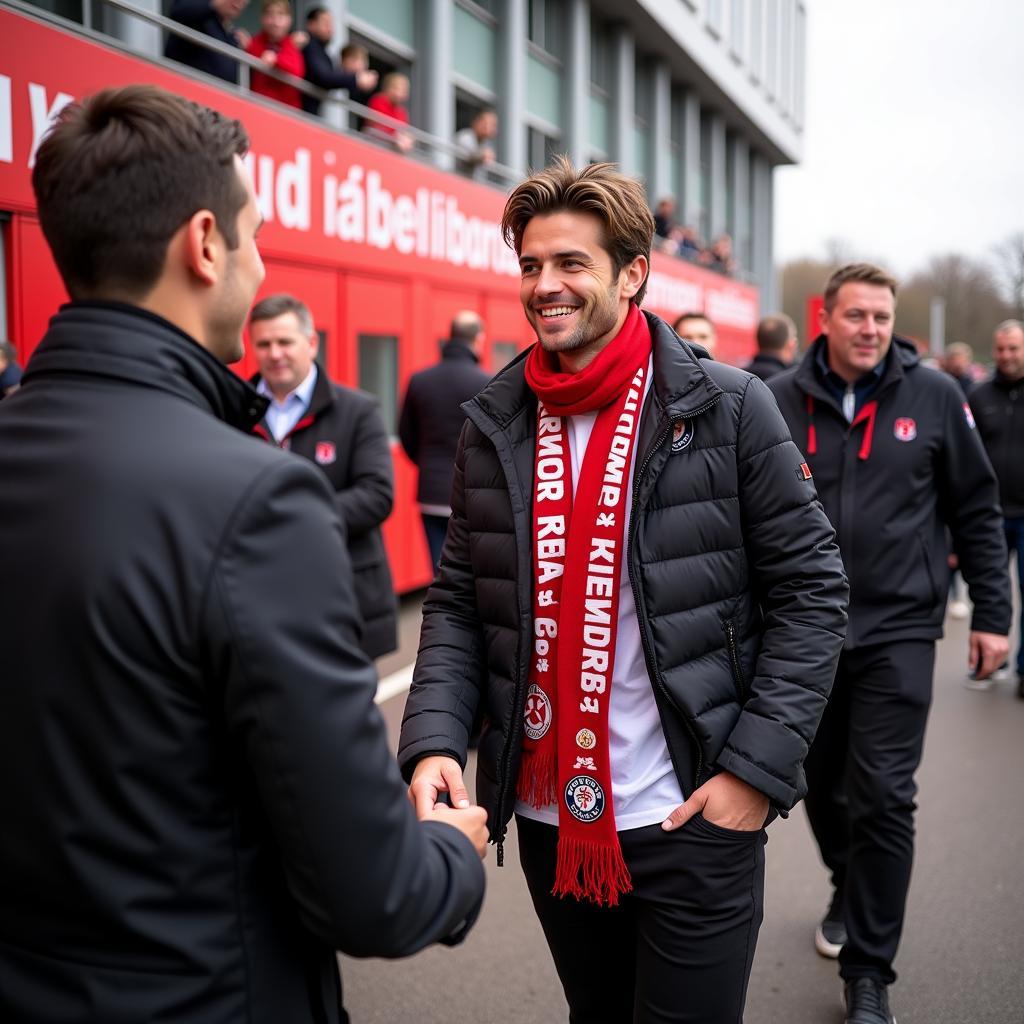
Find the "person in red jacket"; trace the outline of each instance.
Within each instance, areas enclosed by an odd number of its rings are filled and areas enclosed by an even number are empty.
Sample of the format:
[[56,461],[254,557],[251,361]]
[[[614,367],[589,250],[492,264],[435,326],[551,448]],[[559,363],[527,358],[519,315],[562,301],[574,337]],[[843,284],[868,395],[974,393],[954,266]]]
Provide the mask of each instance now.
[[[372,110],[404,123],[409,124],[408,102],[410,85],[408,77],[398,72],[393,72],[385,76],[381,84],[381,90],[370,98],[368,105]],[[394,126],[380,122],[372,122],[368,120],[364,130],[369,134],[375,135],[392,143],[399,152],[407,153],[412,149],[414,141],[409,134]]]
[[[274,68],[302,79],[305,73],[305,62],[301,52],[290,34],[293,18],[290,3],[286,0],[264,0],[261,16],[261,31],[252,39],[247,48],[248,53],[261,59],[268,68]],[[296,87],[254,70],[251,74],[250,88],[253,92],[274,99],[283,104],[301,109],[302,94]]]

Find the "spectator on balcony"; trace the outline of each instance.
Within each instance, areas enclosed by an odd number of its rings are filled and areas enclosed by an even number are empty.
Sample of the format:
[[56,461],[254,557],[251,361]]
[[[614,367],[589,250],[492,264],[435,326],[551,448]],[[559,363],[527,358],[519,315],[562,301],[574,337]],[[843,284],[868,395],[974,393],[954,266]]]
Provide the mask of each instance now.
[[17,353],[13,344],[5,340],[0,342],[0,400],[14,392],[20,385],[22,374],[22,370],[17,361]]
[[669,240],[677,229],[675,214],[676,203],[674,198],[669,195],[659,200],[654,211],[655,233],[658,239]]
[[[366,49],[362,47],[345,47],[358,51],[360,56],[359,67],[336,67],[327,49],[332,39],[334,31],[333,15],[327,8],[318,6],[310,9],[306,17],[306,31],[308,41],[302,52],[305,65],[305,77],[308,82],[324,90],[342,89],[348,91],[350,97],[359,101],[361,96],[371,93],[377,87],[378,73],[368,69]],[[320,111],[321,101],[315,97],[302,95],[302,107],[307,112],[317,116]]]
[[692,262],[698,262],[702,252],[702,245],[694,227],[687,225],[679,228],[676,237],[672,240],[677,242],[677,248],[676,255]]
[[722,232],[714,241],[711,247],[701,256],[701,261],[712,271],[730,276],[734,274],[737,268],[736,262],[733,256],[731,235]]
[[[243,29],[232,28],[232,24],[246,8],[249,0],[174,0],[169,12],[170,18],[223,44],[243,49],[248,46],[251,36]],[[165,57],[233,84],[238,83],[238,61],[176,35],[170,35],[165,46]]]
[[494,108],[486,107],[476,113],[470,125],[456,133],[454,141],[460,152],[457,158],[457,171],[476,180],[486,180],[486,168],[496,160],[493,144],[498,132],[498,117]]
[[[368,106],[376,112],[405,124],[409,123],[408,103],[410,86],[408,77],[398,72],[392,72],[384,77],[380,91],[371,97]],[[368,133],[389,142],[401,153],[409,153],[415,142],[410,135],[392,124],[367,120],[364,130]]]
[[[265,66],[301,78],[305,76],[305,62],[296,40],[291,34],[293,19],[290,3],[286,0],[264,0],[261,15],[261,31],[251,41],[246,49],[249,54],[260,59]],[[302,94],[299,89],[292,85],[260,72],[253,71],[251,75],[251,89],[254,93],[274,99],[281,103],[298,109],[302,107]],[[305,34],[301,33],[297,36],[304,42]]]

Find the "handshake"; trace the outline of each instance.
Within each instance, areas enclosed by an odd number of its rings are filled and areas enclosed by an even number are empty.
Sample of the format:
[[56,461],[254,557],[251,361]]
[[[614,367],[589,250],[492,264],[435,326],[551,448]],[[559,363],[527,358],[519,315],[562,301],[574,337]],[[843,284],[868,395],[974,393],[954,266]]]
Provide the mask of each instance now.
[[449,756],[431,756],[423,759],[416,766],[409,789],[409,798],[420,821],[440,821],[455,827],[471,841],[482,860],[485,856],[488,835],[486,810],[470,803],[459,762]]

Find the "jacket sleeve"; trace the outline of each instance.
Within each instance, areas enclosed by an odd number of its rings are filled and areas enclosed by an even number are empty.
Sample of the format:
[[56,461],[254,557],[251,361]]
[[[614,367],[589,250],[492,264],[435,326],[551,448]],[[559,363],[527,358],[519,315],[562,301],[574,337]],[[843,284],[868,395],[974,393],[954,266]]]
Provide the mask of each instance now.
[[354,73],[344,71],[334,66],[326,51],[314,46],[307,46],[302,52],[305,63],[305,74],[306,80],[326,90],[337,89],[354,90],[356,86],[356,77]]
[[740,412],[737,449],[739,502],[752,590],[761,607],[765,626],[763,640],[747,699],[717,764],[763,792],[782,810],[789,810],[807,791],[802,766],[827,702],[845,636],[849,588],[833,530],[817,498],[815,486],[802,470],[804,461],[766,384],[754,377],[747,384]]
[[357,536],[381,525],[392,510],[394,497],[393,464],[389,439],[376,402],[360,394],[359,399],[366,404],[358,411],[353,436],[345,442],[351,444],[352,452],[351,470],[347,486],[336,493],[335,499],[338,512],[350,536]]
[[942,516],[951,533],[961,572],[967,582],[973,607],[971,630],[1007,635],[1011,624],[1012,606],[1008,568],[1008,558],[997,479],[977,429],[967,415],[965,402],[956,384],[950,381],[946,392],[945,415],[946,421],[945,442],[937,468],[940,508]]
[[387,743],[383,721],[374,703],[375,671],[356,646],[357,614],[343,529],[332,507],[327,484],[313,467],[299,459],[286,459],[253,485],[226,530],[207,591],[204,636],[214,678],[222,680],[223,709],[228,730],[246,758],[279,847],[287,883],[306,926],[322,939],[350,955],[396,957],[410,954],[437,940],[459,939],[478,914],[484,887],[483,867],[468,839],[448,824],[417,822]]
[[419,443],[414,380],[410,380],[401,411],[398,431],[401,444],[406,454],[413,463],[418,465]]
[[458,444],[451,500],[452,513],[436,579],[424,602],[420,644],[411,688],[405,709],[397,759],[407,780],[420,759],[433,754],[447,754],[465,767],[469,738],[486,673],[483,638],[476,602],[475,581],[470,558],[469,532],[465,514],[465,442],[472,426],[465,424]]

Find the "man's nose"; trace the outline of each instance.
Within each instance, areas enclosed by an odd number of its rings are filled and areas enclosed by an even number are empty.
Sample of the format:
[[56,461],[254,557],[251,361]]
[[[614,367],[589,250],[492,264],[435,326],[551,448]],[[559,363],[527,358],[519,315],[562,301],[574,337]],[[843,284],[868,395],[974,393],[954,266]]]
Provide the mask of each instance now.
[[541,295],[547,295],[556,294],[562,290],[562,286],[561,281],[553,266],[549,264],[542,264],[535,287],[535,291]]

